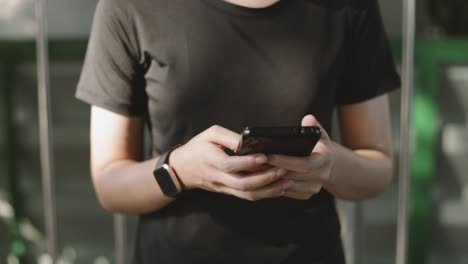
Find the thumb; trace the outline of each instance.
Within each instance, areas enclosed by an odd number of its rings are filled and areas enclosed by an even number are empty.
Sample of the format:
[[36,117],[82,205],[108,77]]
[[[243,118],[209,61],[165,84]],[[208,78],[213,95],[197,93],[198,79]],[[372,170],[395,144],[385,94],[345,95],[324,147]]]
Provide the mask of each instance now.
[[327,133],[320,124],[317,120],[313,115],[305,115],[307,116],[303,117],[301,124],[303,126],[316,126],[320,128],[322,134],[322,138],[327,137],[328,139],[328,135]]
[[305,115],[307,116],[303,117],[302,122],[301,121],[302,126],[320,126],[319,122],[316,119],[313,115]]
[[208,139],[213,143],[220,145],[229,149],[234,150],[236,149],[239,143],[240,139],[241,136],[238,134],[223,127],[215,125],[208,129]]

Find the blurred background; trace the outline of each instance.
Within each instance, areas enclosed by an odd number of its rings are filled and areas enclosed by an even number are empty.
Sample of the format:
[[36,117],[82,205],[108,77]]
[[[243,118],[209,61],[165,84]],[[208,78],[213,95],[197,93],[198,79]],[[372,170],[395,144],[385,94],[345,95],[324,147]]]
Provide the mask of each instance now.
[[[413,106],[411,172],[410,222],[409,237],[409,263],[414,264],[464,264],[468,263],[468,19],[468,2],[464,0],[417,0],[417,30],[415,64],[415,90],[412,100]],[[89,173],[89,106],[73,99],[85,52],[96,0],[48,0],[47,19],[48,26],[53,146],[55,161],[55,185],[59,263],[88,263],[103,264],[116,262],[116,253],[123,255],[130,263],[136,220],[136,216],[127,216],[118,229],[124,232],[126,244],[116,250],[115,217],[100,208],[94,193]],[[48,263],[44,231],[44,211],[41,180],[37,93],[35,0],[0,0],[0,263]],[[395,263],[398,175],[395,175],[393,185],[379,198],[359,203],[339,202],[344,227],[342,231],[350,264]],[[402,16],[402,1],[380,1],[382,12],[397,63],[401,62]],[[396,92],[391,95],[395,156],[398,160],[399,143],[400,93]]]

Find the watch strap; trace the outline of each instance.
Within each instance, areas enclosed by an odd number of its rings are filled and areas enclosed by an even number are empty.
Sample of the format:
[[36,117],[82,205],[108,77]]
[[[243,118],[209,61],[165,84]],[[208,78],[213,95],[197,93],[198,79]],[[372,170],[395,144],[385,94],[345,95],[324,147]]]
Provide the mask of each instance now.
[[161,167],[165,164],[168,164],[169,166],[169,159],[171,152],[175,150],[177,148],[181,146],[179,143],[178,145],[177,145],[173,147],[169,150],[160,155],[160,156],[157,162],[156,167],[157,168]]
[[[176,172],[169,164],[169,159],[171,152],[181,145],[176,145],[168,151],[161,154],[158,160],[153,173],[155,178],[162,190],[165,195],[171,197],[175,197],[181,192],[182,188],[181,183]],[[172,183],[168,182],[169,178]],[[172,187],[168,187],[168,183]],[[161,176],[161,172],[164,176]]]

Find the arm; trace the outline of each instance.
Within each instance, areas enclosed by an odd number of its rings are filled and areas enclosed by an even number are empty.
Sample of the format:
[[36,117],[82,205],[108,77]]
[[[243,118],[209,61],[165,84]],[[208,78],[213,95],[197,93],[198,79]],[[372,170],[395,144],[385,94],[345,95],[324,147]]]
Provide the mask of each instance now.
[[[382,193],[391,181],[392,173],[392,167],[390,125],[387,95],[384,95],[364,102],[343,106],[339,108],[340,125],[343,142],[343,146],[331,141],[325,130],[322,137],[310,156],[305,158],[288,157],[277,155],[269,157],[269,163],[288,171],[285,178],[291,180],[295,183],[293,187],[287,190],[286,196],[297,199],[308,199],[321,190],[322,186],[338,198],[349,200],[360,200],[370,198]],[[313,116],[306,116],[303,120],[302,125],[320,125]]]
[[350,105],[341,106],[338,110],[340,127],[343,147],[332,142],[336,161],[332,170],[331,180],[324,187],[338,198],[349,200],[359,200],[373,197],[383,192],[390,183],[393,173],[393,165],[391,141],[390,114],[389,115],[388,97],[385,95],[364,102]]
[[[91,169],[93,182],[99,201],[104,208],[110,211],[141,214],[156,211],[164,207],[175,199],[164,196],[152,174],[158,157],[142,162],[143,120],[139,117],[129,117],[117,114],[93,105],[91,112]],[[170,157],[170,163],[177,173],[183,185],[186,189],[200,188],[209,191],[222,193],[248,200],[256,200],[281,196],[289,183],[284,180],[278,180],[281,175],[276,167],[259,171],[258,168],[265,167],[267,160],[266,156],[262,154],[257,154],[242,156],[229,156],[224,152],[223,147],[235,149],[238,143],[240,135],[218,126],[213,126],[196,136],[183,146],[173,151]]]
[[126,117],[95,106],[91,107],[91,170],[93,183],[99,200],[102,206],[107,210],[134,213],[140,213],[158,210],[170,203],[173,199],[164,196],[158,186],[152,174],[157,158],[142,162],[143,126],[144,122],[141,117]]

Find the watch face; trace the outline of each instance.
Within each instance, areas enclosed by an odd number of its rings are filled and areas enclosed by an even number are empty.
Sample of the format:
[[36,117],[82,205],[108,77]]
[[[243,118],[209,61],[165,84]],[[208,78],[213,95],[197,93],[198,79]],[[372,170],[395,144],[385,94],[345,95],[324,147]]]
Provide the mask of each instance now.
[[167,196],[173,197],[177,195],[179,193],[179,189],[174,181],[170,171],[171,169],[166,164],[154,171],[154,175],[163,193]]

